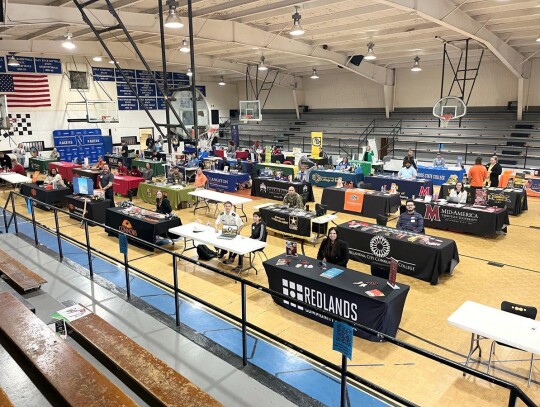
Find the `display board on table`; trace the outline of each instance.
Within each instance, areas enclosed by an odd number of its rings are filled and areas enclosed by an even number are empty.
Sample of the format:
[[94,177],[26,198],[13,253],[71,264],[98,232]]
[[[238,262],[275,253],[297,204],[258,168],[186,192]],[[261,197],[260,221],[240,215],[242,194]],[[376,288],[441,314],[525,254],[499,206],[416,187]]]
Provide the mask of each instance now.
[[60,154],[60,160],[63,161],[71,162],[75,159],[83,161],[87,156],[90,162],[97,162],[99,156],[104,156],[104,141],[101,133],[101,129],[93,129],[53,130],[54,145]]

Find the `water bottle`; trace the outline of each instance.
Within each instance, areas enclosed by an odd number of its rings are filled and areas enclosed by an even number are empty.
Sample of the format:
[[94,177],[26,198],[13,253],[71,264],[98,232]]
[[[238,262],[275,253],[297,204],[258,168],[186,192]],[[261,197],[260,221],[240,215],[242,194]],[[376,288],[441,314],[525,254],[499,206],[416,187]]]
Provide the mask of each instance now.
[[322,265],[320,266],[324,269],[327,269],[327,266],[326,259],[324,259],[322,261]]
[[384,192],[384,186],[385,185],[381,186],[381,192]]

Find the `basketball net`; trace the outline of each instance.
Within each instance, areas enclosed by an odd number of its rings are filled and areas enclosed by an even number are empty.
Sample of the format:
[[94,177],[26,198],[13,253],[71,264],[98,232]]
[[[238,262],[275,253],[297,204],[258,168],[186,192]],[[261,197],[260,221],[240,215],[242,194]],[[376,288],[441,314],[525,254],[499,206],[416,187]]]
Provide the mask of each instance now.
[[447,128],[448,126],[449,121],[453,119],[454,116],[451,114],[445,114],[440,117],[440,127],[443,128]]

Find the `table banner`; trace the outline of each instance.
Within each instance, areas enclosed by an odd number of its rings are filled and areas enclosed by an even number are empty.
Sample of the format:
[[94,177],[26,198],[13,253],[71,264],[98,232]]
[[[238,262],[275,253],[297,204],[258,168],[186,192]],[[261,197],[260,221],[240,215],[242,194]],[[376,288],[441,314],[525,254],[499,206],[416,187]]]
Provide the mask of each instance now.
[[344,209],[350,211],[361,213],[362,212],[364,197],[364,191],[356,189],[346,189],[345,192],[345,196]]

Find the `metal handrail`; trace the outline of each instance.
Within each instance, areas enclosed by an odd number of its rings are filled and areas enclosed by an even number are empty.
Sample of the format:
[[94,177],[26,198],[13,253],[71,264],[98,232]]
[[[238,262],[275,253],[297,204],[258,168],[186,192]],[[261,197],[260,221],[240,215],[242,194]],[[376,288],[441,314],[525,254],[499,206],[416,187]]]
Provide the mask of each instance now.
[[[242,355],[243,365],[247,366],[247,328],[265,336],[331,369],[336,375],[353,380],[395,401],[408,406],[415,406],[415,404],[347,370],[345,357],[341,366],[336,365],[305,349],[291,343],[266,330],[255,325],[247,320],[247,298],[245,286],[249,286],[267,294],[293,303],[321,314],[332,319],[344,322],[356,329],[378,337],[383,340],[437,362],[507,389],[510,391],[508,405],[515,406],[517,399],[521,400],[526,406],[538,407],[519,387],[514,384],[468,367],[370,328],[346,319],[340,316],[315,307],[311,305],[235,275],[230,274],[217,268],[182,255],[162,247],[133,236],[126,235],[127,239],[134,242],[171,255],[173,262],[173,285],[168,283],[129,264],[129,260],[126,253],[123,262],[126,272],[126,297],[131,300],[130,279],[130,270],[142,275],[151,282],[156,283],[173,291],[175,298],[175,314],[176,326],[180,326],[179,303],[179,294],[197,302],[241,325],[242,333]],[[36,199],[11,191],[3,208],[4,222],[7,234],[13,219],[16,233],[18,233],[17,216],[27,221],[32,221],[35,245],[39,245],[37,227],[51,233],[56,233],[60,261],[63,261],[62,238],[79,245],[84,245],[70,236],[60,232],[58,213],[65,214],[82,222],[85,226],[85,248],[88,254],[90,278],[93,278],[92,265],[92,252],[118,263],[117,258],[91,247],[88,232],[88,225],[98,226],[107,231],[118,234],[118,230],[51,205],[41,202]],[[241,284],[242,317],[239,317],[179,288],[178,284],[177,265],[178,259],[197,265]],[[36,222],[34,208],[36,204],[54,210],[55,230]],[[25,199],[31,214],[31,219],[16,212],[15,200],[17,196]],[[12,208],[10,223],[6,220],[10,202]],[[342,407],[345,399],[342,393]],[[347,387],[342,385],[342,391]]]

